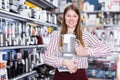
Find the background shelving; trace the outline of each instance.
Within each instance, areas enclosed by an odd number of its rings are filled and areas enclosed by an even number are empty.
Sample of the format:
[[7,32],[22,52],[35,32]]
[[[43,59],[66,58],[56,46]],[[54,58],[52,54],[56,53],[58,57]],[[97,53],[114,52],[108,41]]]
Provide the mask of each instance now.
[[120,20],[120,11],[84,11],[82,12],[81,13],[82,18],[81,16],[82,21],[81,19],[81,21],[83,26],[89,26],[87,27],[92,26],[98,26],[111,27],[115,27],[113,26],[118,27],[120,26],[119,22]]
[[38,73],[35,71],[30,71],[32,72],[25,73],[15,78],[11,79],[8,80],[20,80],[25,77],[28,76],[34,75]]
[[[24,0],[31,3],[40,8],[38,11],[36,8],[34,8],[35,13],[37,11],[39,12],[35,14],[34,15],[35,17],[26,15],[23,14],[25,13],[21,13],[20,15],[19,11],[9,10],[8,8],[4,9],[3,10],[0,4],[0,20],[1,28],[0,26],[2,36],[4,36],[3,33],[7,36],[14,36],[16,38],[14,35],[12,35],[18,33],[17,38],[18,36],[18,35],[23,37],[22,34],[22,33],[26,33],[26,28],[29,28],[28,33],[30,30],[30,32],[36,28],[38,29],[39,26],[39,30],[40,29],[44,27],[47,27],[43,29],[43,33],[49,26],[49,31],[50,29],[50,27],[57,27],[57,25],[55,21],[56,20],[55,17],[56,17],[55,14],[51,13],[51,10],[53,10],[57,8],[56,4],[55,3],[56,0],[53,2],[54,1],[49,2],[46,0]],[[5,52],[7,57],[6,56],[6,60],[10,60],[7,58],[10,57],[9,53],[14,55],[14,57],[11,62],[11,63],[16,61],[17,63],[16,65],[20,65],[18,66],[16,66],[16,69],[11,72],[16,73],[15,75],[13,74],[12,73],[12,77],[10,77],[10,80],[22,80],[22,78],[33,75],[38,74],[37,71],[33,71],[34,67],[37,67],[44,64],[43,62],[42,64],[42,54],[44,54],[44,50],[46,50],[47,44],[36,44],[32,43],[34,44],[22,45],[21,44],[15,45],[0,45],[0,53]],[[5,29],[2,27],[6,27],[8,30],[11,27],[11,28],[11,31],[14,27],[13,34],[11,34],[6,33],[7,31],[7,29],[5,33],[3,30]],[[22,7],[24,7],[25,11],[27,12],[27,9],[29,10],[32,8],[28,8],[30,6],[28,6],[24,3],[22,3]],[[31,41],[33,40],[32,38],[38,36],[36,35],[37,34],[33,35],[30,33],[27,37],[31,38]],[[20,71],[20,69],[18,70],[18,67],[21,66],[24,67],[23,71],[19,73],[20,72],[15,72],[15,70],[19,71]],[[10,68],[14,66],[14,65],[9,65],[9,61],[7,65],[8,66],[6,66],[8,70],[12,69],[14,68]],[[39,10],[46,12],[41,15],[44,17],[41,21],[40,16],[41,16]],[[47,21],[48,16],[45,16],[49,14],[50,21]],[[47,35],[51,33],[51,31],[50,31],[46,34],[42,34],[46,37],[45,35]],[[18,23],[22,24],[19,26],[14,24],[16,24]],[[13,24],[12,28],[9,24],[9,27],[7,23],[8,23],[12,25]],[[19,53],[21,55],[21,59],[18,56]],[[36,19],[36,14],[38,15],[37,19]],[[10,70],[8,74],[10,76]],[[15,7],[16,4],[13,2]],[[29,69],[26,70],[27,66]],[[38,59],[36,60],[31,60],[33,59]],[[0,44],[4,44],[5,43],[0,43]],[[45,11],[48,10],[49,12]],[[12,0],[11,0],[11,4],[12,2]],[[31,14],[33,14],[32,11]],[[4,41],[3,38],[2,41]],[[24,39],[23,42],[24,44]],[[16,26],[16,30],[15,28]],[[47,40],[46,42],[48,42]],[[17,59],[19,58],[19,60]],[[22,9],[23,11],[23,8]],[[39,16],[38,14],[39,13]],[[44,14],[46,15],[43,15]],[[18,28],[19,27],[19,30]],[[17,31],[18,30],[20,31]],[[34,34],[34,31],[33,32]]]
[[34,23],[38,25],[50,26],[57,27],[57,25],[49,23],[41,22],[35,19],[26,17],[21,15],[9,12],[4,10],[0,10],[0,17],[4,18],[17,20],[22,21],[24,21],[30,23]]
[[27,46],[10,46],[4,47],[0,47],[0,50],[13,49],[21,49],[34,48],[38,48],[43,47],[47,47],[47,45],[31,45]]
[[51,3],[46,0],[26,0],[42,8],[46,10],[48,10],[56,8],[56,6],[55,5]]

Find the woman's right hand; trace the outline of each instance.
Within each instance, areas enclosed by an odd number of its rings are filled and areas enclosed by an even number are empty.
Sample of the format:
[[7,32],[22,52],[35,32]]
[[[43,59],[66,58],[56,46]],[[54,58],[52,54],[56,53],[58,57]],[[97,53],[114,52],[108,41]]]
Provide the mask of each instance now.
[[73,59],[69,60],[71,59],[63,59],[62,61],[62,65],[67,67],[69,71],[71,74],[76,72],[78,68],[77,65],[77,60]]

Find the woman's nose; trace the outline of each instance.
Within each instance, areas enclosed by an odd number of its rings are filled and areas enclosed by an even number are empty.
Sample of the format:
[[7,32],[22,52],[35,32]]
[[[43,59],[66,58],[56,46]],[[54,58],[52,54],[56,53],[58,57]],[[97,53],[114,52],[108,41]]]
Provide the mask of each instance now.
[[70,20],[73,20],[73,17],[70,17]]

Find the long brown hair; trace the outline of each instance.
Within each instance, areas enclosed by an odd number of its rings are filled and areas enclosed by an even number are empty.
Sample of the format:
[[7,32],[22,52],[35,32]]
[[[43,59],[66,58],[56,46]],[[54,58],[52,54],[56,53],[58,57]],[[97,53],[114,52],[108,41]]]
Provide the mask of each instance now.
[[[63,14],[63,17],[61,29],[61,34],[60,32],[61,35],[66,34],[68,30],[67,27],[66,23],[65,22],[65,17],[66,13],[68,10],[72,10],[76,12],[78,14],[79,18],[75,29],[74,32],[76,36],[76,39],[78,39],[83,47],[84,45],[84,43],[82,37],[82,30],[80,22],[80,18],[81,18],[79,9],[75,6],[74,5],[70,5],[66,7]],[[62,37],[60,36],[59,46],[61,47],[62,45]]]

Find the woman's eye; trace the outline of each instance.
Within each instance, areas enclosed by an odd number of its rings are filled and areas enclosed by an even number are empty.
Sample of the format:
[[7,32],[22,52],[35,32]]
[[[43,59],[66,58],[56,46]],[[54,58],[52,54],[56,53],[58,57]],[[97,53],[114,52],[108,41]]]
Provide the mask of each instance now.
[[78,16],[73,16],[76,17]]
[[70,15],[67,15],[67,17],[70,17]]
[[74,15],[76,16],[66,15],[66,17],[72,17],[76,18],[78,16]]

